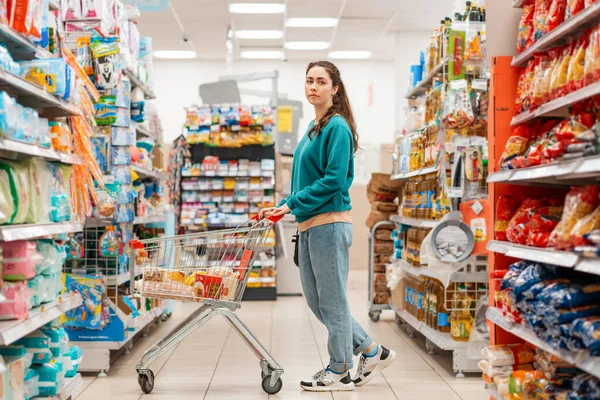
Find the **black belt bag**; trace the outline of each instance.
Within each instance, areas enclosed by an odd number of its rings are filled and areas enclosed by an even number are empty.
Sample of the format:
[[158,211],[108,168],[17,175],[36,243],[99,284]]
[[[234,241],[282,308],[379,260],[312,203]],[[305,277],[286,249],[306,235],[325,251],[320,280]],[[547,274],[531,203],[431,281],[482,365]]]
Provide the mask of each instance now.
[[293,257],[294,263],[298,268],[299,266],[299,235],[298,230],[295,235],[293,235],[292,239],[292,243],[294,243],[294,255]]

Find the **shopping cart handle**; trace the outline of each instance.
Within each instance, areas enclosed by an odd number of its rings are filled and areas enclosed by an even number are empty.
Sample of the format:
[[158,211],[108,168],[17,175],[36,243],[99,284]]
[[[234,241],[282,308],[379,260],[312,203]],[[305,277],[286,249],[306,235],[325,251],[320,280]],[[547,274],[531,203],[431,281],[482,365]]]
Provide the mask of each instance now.
[[[286,214],[281,214],[283,215],[275,216],[270,216],[266,218],[266,219],[275,224],[276,223],[280,221],[285,215]],[[252,216],[252,220],[259,221],[259,216],[257,213],[253,218]]]

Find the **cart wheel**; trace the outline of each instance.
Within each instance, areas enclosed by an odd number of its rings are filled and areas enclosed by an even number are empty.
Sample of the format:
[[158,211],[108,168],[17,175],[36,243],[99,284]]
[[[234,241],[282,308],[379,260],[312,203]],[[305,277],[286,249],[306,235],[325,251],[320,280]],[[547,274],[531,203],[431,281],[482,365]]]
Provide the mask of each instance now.
[[373,322],[379,322],[380,318],[381,312],[377,312],[371,311],[369,312],[369,316]]
[[162,314],[160,319],[161,319],[162,322],[166,322],[168,320],[169,316],[166,314]]
[[270,395],[274,395],[281,391],[283,383],[282,382],[281,378],[278,378],[274,385],[271,385],[271,375],[270,375],[263,377],[262,384],[262,388],[266,393]]
[[138,382],[142,390],[145,394],[148,394],[152,392],[154,385],[154,375],[152,371],[148,370],[144,373],[140,373],[138,376]]

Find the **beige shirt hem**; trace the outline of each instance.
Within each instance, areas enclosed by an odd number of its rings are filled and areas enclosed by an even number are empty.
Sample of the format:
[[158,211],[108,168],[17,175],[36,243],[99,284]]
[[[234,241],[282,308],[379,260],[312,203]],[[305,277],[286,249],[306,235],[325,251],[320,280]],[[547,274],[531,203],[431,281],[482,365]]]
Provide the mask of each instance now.
[[352,218],[351,211],[345,211],[341,212],[329,212],[318,215],[304,222],[298,223],[298,232],[304,232],[311,228],[327,224],[339,222],[348,223],[353,223]]

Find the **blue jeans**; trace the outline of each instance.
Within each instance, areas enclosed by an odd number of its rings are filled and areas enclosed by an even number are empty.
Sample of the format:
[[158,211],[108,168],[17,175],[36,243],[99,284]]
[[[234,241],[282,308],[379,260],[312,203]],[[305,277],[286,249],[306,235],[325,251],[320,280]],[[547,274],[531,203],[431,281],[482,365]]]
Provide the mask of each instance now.
[[328,329],[328,350],[330,358],[329,366],[336,371],[345,371],[353,367],[353,354],[358,355],[372,344],[372,340],[351,315],[347,295],[347,284],[349,269],[349,248],[352,243],[352,223],[332,223],[315,227],[300,233],[299,253],[300,275],[304,292],[308,305],[315,315]]

